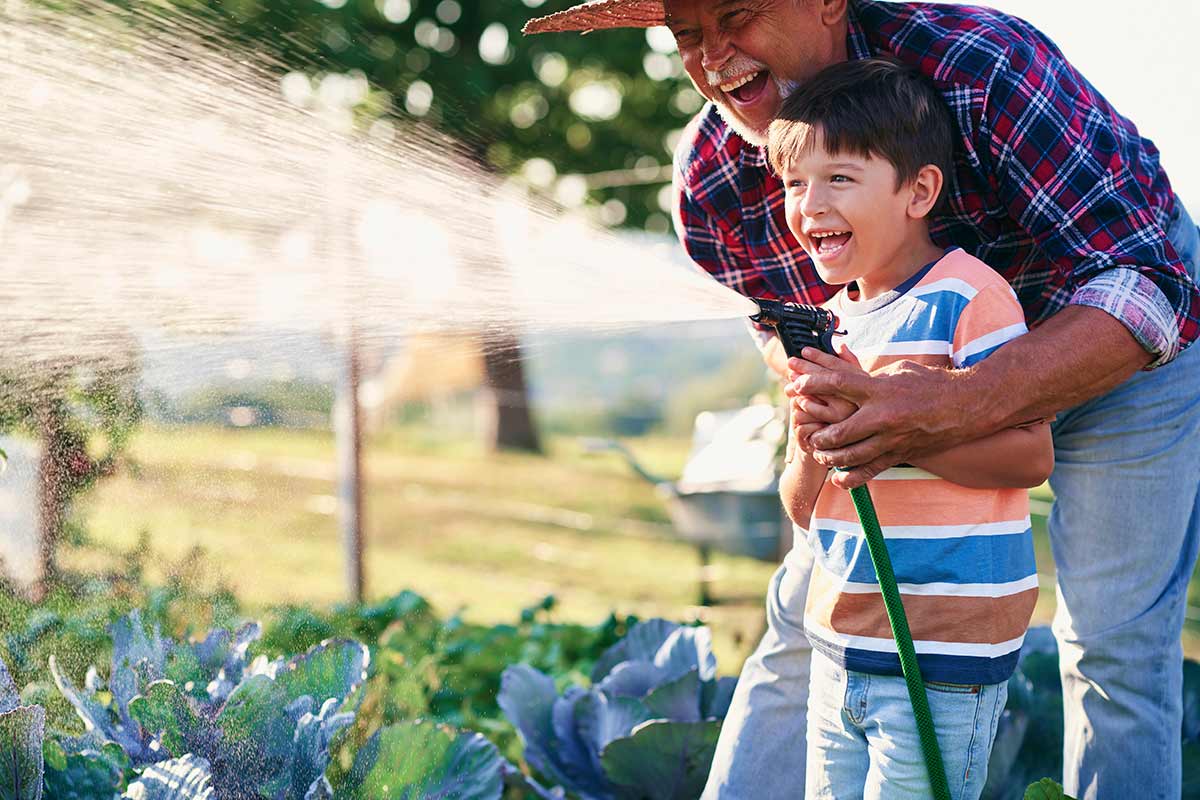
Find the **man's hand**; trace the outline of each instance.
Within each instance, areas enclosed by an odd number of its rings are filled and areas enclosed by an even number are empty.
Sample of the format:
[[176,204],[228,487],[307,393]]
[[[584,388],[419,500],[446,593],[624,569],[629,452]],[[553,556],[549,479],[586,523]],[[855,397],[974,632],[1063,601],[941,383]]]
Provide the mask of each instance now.
[[1102,310],[1081,306],[1069,306],[1032,331],[1006,344],[985,360],[969,369],[953,370],[927,366],[911,361],[897,362],[866,376],[841,369],[837,361],[811,348],[804,349],[805,360],[793,362],[802,376],[792,383],[801,394],[844,398],[859,407],[849,418],[809,434],[816,461],[827,465],[852,468],[835,476],[834,484],[846,488],[858,487],[888,467],[949,448],[1013,426],[1047,418],[1113,389],[1152,359],[1120,322]]
[[[887,469],[928,452],[944,449],[946,442],[975,437],[966,432],[972,415],[956,397],[957,373],[908,361],[897,362],[869,375],[855,362],[831,356],[814,348],[804,348],[803,359],[793,359],[788,364],[798,375],[787,390],[801,401],[813,395],[828,405],[837,402],[854,407],[850,415],[816,428],[804,428],[814,460],[826,466],[852,468],[834,475],[833,483],[842,488],[858,487]],[[816,407],[806,402],[810,414],[816,414]]]
[[[819,396],[803,394],[796,387],[796,381],[802,374],[791,363],[801,364],[802,359],[791,359],[788,365],[790,382],[784,386],[785,394],[791,398],[791,421],[794,437],[799,447],[807,453],[812,454],[814,450],[809,437],[828,425],[844,421],[858,409],[857,405],[843,398],[832,395]],[[866,374],[850,349],[843,344],[837,357],[816,351],[825,361],[827,367],[845,371],[852,374],[857,373]]]

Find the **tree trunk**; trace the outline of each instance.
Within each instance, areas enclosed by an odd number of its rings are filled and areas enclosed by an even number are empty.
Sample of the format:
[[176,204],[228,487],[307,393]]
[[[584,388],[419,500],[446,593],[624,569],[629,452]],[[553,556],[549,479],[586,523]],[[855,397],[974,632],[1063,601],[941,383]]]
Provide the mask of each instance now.
[[483,342],[485,373],[490,394],[484,431],[485,441],[492,450],[513,450],[540,454],[542,449],[530,408],[520,345],[516,337],[508,333],[486,334]]
[[63,530],[65,519],[68,490],[67,465],[64,458],[65,426],[65,408],[62,400],[57,397],[46,397],[37,404],[37,425],[41,446],[39,469],[39,489],[38,496],[42,586],[35,589],[35,593],[42,593],[56,574],[55,552]]

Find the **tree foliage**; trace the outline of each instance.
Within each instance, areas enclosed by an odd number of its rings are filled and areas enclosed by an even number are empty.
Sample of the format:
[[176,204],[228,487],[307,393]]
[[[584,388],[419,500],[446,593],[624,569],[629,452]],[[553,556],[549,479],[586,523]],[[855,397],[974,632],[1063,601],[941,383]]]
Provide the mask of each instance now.
[[660,198],[675,136],[702,103],[687,81],[668,33],[659,31],[619,30],[588,35],[564,34],[524,37],[519,30],[530,17],[557,10],[562,2],[543,4],[537,0],[494,0],[484,3],[447,0],[182,0],[193,10],[212,15],[242,45],[271,55],[283,69],[360,74],[383,93],[381,109],[403,122],[424,122],[452,136],[479,161],[505,173],[519,173],[569,206],[579,201],[585,184],[579,176],[592,175],[590,198],[597,203],[616,200],[598,214],[604,222],[667,231],[668,219]]

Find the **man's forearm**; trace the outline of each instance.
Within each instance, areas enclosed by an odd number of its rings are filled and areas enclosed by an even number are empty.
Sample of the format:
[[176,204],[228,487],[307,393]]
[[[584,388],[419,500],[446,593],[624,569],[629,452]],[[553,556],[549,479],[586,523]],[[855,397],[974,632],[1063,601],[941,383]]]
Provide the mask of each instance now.
[[1046,419],[1114,388],[1150,363],[1153,356],[1144,349],[1121,322],[1104,311],[1091,307],[1072,305],[1059,312],[1037,328],[1007,344],[971,370],[970,380],[953,382],[976,424],[977,436],[1038,419]]

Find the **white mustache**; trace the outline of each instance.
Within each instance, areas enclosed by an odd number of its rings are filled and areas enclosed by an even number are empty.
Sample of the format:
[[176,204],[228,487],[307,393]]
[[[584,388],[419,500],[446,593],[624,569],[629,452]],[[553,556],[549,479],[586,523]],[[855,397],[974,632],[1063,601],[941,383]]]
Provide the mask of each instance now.
[[705,71],[705,78],[710,86],[717,86],[727,82],[731,79],[752,72],[768,70],[766,65],[739,54],[719,72]]

